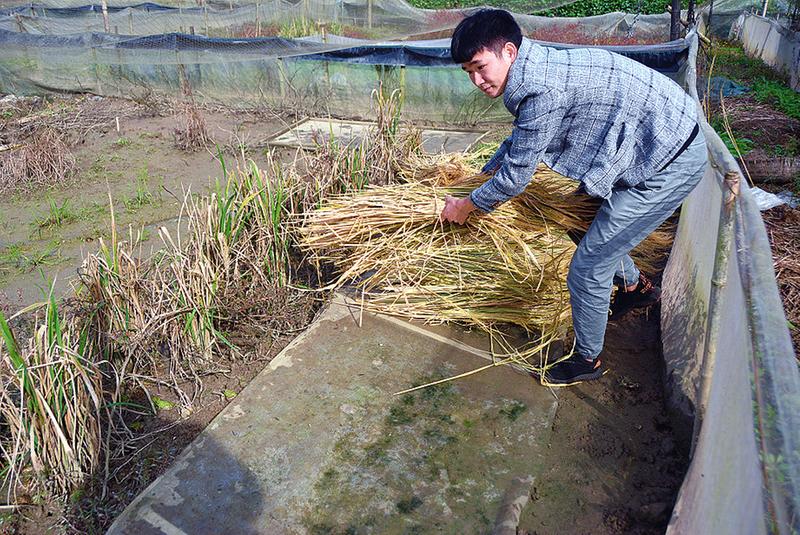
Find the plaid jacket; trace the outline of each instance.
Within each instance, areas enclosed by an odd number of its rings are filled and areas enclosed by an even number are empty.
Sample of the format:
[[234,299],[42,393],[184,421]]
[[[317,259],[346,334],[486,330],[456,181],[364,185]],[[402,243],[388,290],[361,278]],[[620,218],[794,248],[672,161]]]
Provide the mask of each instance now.
[[677,84],[665,76],[635,61],[605,50],[592,48],[558,50],[538,45],[524,38],[518,56],[511,67],[503,98],[507,108],[515,117],[513,134],[505,141],[484,169],[485,173],[497,169],[493,177],[471,193],[472,202],[483,211],[490,211],[499,204],[522,192],[530,181],[538,163],[542,161],[559,173],[582,182],[587,194],[608,199],[614,186],[633,186],[655,174],[674,156],[689,137],[697,121],[697,109],[694,100]]

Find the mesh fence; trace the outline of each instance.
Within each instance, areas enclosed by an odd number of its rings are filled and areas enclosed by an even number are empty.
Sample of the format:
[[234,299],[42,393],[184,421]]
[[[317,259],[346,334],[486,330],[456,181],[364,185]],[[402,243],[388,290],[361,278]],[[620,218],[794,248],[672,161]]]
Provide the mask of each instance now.
[[[149,3],[123,7],[110,5],[105,18],[100,5],[60,8],[38,4],[0,8],[0,28],[11,31],[35,34],[64,35],[86,32],[102,32],[126,35],[155,35],[175,32],[200,34],[211,37],[244,38],[276,36],[291,38],[334,35],[362,39],[404,40],[418,38],[448,37],[456,25],[472,10],[430,10],[415,8],[400,0],[306,0],[298,2],[282,0],[266,0],[261,2],[224,7],[208,6],[183,8]],[[670,16],[610,13],[605,15],[583,18],[580,23],[570,18],[543,17],[517,14],[516,19],[529,37],[544,39],[559,36],[561,42],[573,42],[577,39],[597,38],[607,44],[610,39],[628,39],[632,43],[664,41],[669,34],[664,25]],[[543,8],[557,5],[564,0],[540,0]]]
[[[731,28],[741,13],[745,12],[763,14],[764,0],[715,0],[706,4],[698,15],[704,18],[707,26],[714,35],[728,39]],[[788,0],[768,0],[766,15],[771,18],[786,19],[796,12],[795,2]]]
[[[415,8],[400,0],[271,0],[263,2],[179,7],[156,4],[109,7],[106,20],[97,4],[70,8],[33,4],[0,9],[0,91],[22,95],[69,91],[114,96],[134,96],[155,93],[179,98],[187,86],[197,99],[236,106],[264,106],[359,119],[369,114],[374,89],[402,90],[406,117],[468,125],[507,117],[501,101],[492,101],[476,90],[449,57],[449,34],[470,10],[427,10]],[[515,16],[527,36],[545,41],[562,40],[596,44],[665,43],[669,32],[668,15],[636,15],[613,13],[578,20],[520,15]],[[622,46],[620,52],[642,56],[640,61],[667,72],[677,63],[670,56],[686,52],[684,44],[659,46],[648,52]]]

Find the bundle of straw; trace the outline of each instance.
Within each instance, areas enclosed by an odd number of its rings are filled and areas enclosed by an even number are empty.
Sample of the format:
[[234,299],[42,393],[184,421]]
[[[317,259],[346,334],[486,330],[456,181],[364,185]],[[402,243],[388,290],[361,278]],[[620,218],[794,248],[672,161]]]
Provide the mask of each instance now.
[[[575,194],[577,183],[541,166],[523,194],[497,208],[492,214],[473,213],[463,227],[438,222],[445,194],[462,197],[488,178],[475,173],[463,158],[450,155],[427,161],[417,159],[417,166],[407,166],[402,174],[408,184],[376,187],[333,197],[320,209],[308,216],[300,230],[301,244],[316,262],[333,264],[340,274],[331,286],[354,285],[371,310],[432,322],[459,320],[491,331],[499,323],[512,323],[539,334],[542,340],[558,337],[568,330],[570,313],[565,276],[574,246],[566,232],[587,230],[596,212],[599,203],[586,195]],[[661,232],[638,248],[639,263],[651,269],[665,252],[670,242],[667,232]]]
[[490,216],[471,218],[464,227],[443,226],[438,219],[443,193],[463,194],[460,188],[440,189],[419,184],[368,188],[360,194],[338,196],[312,215],[301,230],[302,245],[310,250],[318,262],[332,262],[341,273],[335,286],[355,281],[363,294],[369,297],[369,307],[380,311],[434,322],[458,320],[489,328],[496,322],[514,323],[529,329],[537,329],[557,318],[567,317],[568,308],[562,296],[564,273],[568,259],[569,245],[555,235],[549,234],[511,203],[502,206]]

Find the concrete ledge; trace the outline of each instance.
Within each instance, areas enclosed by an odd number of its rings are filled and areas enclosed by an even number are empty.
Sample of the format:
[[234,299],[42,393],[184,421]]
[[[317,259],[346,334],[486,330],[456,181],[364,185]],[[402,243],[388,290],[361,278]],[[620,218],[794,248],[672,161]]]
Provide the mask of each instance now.
[[177,459],[174,465],[136,498],[111,527],[109,534],[293,533],[342,532],[365,529],[371,533],[429,532],[447,528],[448,532],[473,533],[490,531],[505,493],[521,480],[532,481],[539,470],[540,454],[549,437],[556,401],[547,389],[503,366],[463,379],[399,397],[392,394],[411,385],[468,371],[486,363],[477,350],[444,334],[429,336],[422,329],[354,310],[338,299],[300,336],[285,348]]

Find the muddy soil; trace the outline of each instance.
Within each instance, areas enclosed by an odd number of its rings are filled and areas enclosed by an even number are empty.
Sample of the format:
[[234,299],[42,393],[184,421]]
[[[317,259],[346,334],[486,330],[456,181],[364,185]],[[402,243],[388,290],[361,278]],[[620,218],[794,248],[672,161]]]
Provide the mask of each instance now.
[[[229,168],[242,161],[241,154],[261,165],[267,162],[264,153],[267,138],[286,127],[289,120],[265,113],[257,115],[221,110],[202,110],[212,144],[205,150],[186,152],[175,148],[173,132],[180,125],[181,115],[162,110],[157,113],[152,109],[117,99],[64,99],[59,105],[72,108],[77,115],[84,108],[98,106],[119,109],[119,131],[113,113],[73,142],[72,151],[77,160],[78,173],[66,184],[43,191],[32,191],[3,196],[0,200],[0,306],[12,308],[42,300],[42,289],[54,280],[57,293],[62,294],[74,279],[78,267],[87,254],[97,251],[101,237],[109,242],[112,204],[118,232],[123,236],[140,234],[143,238],[140,256],[148,256],[161,247],[157,227],[165,226],[173,233],[178,229],[178,219],[185,196],[207,194],[222,177],[222,169],[216,148],[221,150]],[[63,221],[55,224],[50,221],[55,209],[61,213]],[[280,155],[289,158],[292,151],[284,150]],[[10,121],[17,121],[25,117],[14,117]]]
[[559,399],[548,456],[544,461],[546,469],[535,481],[530,503],[524,511],[520,529],[529,535],[560,534],[568,533],[576,535],[649,534],[664,533],[678,489],[688,466],[687,454],[674,438],[663,395],[663,360],[661,353],[658,311],[632,313],[618,323],[610,323],[606,335],[606,345],[602,354],[609,371],[601,380],[555,391]]

